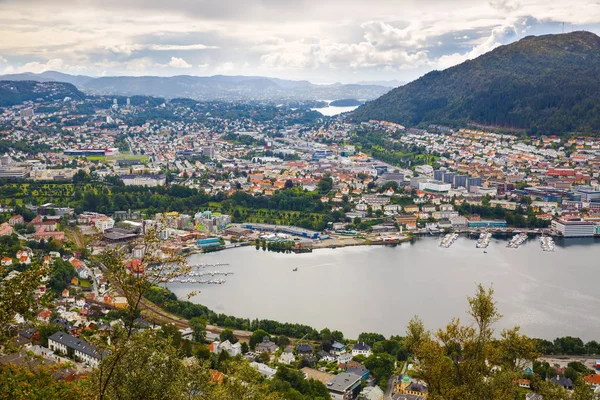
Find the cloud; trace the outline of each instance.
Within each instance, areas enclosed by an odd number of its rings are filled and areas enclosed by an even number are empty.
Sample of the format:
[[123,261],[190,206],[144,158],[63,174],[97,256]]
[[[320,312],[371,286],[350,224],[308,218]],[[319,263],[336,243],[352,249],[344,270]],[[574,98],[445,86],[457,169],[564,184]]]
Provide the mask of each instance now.
[[167,65],[173,68],[190,68],[193,66],[187,62],[182,58],[176,57],[171,57],[171,61]]
[[222,72],[226,73],[235,70],[235,64],[229,61],[227,62],[225,62],[218,67],[217,67],[216,71],[218,72]]
[[158,51],[181,51],[196,50],[217,49],[217,46],[210,46],[202,44],[182,45],[162,45],[156,44],[158,45],[152,45],[147,47],[148,49]]

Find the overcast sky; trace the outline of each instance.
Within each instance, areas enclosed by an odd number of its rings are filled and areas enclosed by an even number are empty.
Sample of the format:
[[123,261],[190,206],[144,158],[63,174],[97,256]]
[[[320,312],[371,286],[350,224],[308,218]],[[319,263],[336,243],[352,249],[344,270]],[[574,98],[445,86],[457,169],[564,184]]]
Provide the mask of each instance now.
[[433,69],[443,69],[525,36],[560,32],[580,29],[600,33],[600,0],[319,0],[28,0],[0,0],[0,73],[35,72],[54,70],[75,74],[99,75],[257,75],[308,80],[318,83],[349,82],[395,79],[408,82]]

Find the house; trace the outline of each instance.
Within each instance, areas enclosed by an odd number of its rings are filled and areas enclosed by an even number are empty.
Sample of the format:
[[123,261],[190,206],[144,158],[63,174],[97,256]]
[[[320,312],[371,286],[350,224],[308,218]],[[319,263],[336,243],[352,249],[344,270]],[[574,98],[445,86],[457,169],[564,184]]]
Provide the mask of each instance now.
[[351,368],[347,368],[346,372],[354,374],[358,376],[360,376],[361,380],[367,380],[369,377],[370,372],[365,366],[361,365],[359,365],[359,366]]
[[543,400],[543,396],[535,393],[527,393],[525,398],[527,399],[525,400]]
[[69,291],[68,289],[64,289],[62,292],[62,297],[65,298],[69,297]]
[[351,353],[341,353],[337,358],[338,365],[339,364],[345,364],[349,363],[352,359],[352,357],[353,357]]
[[345,352],[346,350],[346,346],[336,341],[336,342],[333,343],[331,347],[330,353],[335,355],[339,355]]
[[353,356],[362,355],[368,358],[371,354],[370,346],[367,344],[363,342],[357,342],[352,349],[352,354]]
[[38,321],[43,322],[48,322],[51,315],[52,314],[51,311],[50,311],[46,309],[39,312],[37,316]]
[[274,369],[263,363],[251,362],[250,364],[252,368],[256,369],[259,372],[265,377],[268,379],[273,377],[277,371],[278,370]]
[[336,357],[329,353],[322,350],[317,353],[317,356],[319,360],[323,360],[327,362],[331,362],[336,360]]
[[572,390],[573,388],[573,383],[571,379],[566,377],[557,375],[556,377],[550,378],[550,381],[559,385],[566,389]]
[[12,226],[5,222],[5,223],[0,224],[0,236],[8,236],[13,234],[14,230]]
[[411,394],[397,393],[392,396],[392,400],[427,400],[421,395]]
[[280,356],[278,360],[280,363],[288,365],[292,363],[296,360],[291,348],[288,347]]
[[86,268],[82,267],[76,269],[77,273],[80,279],[84,279],[85,280],[89,278],[89,274]]
[[277,350],[278,346],[274,342],[270,341],[269,337],[266,336],[263,338],[263,342],[259,343],[255,348],[256,352],[261,353],[265,352],[268,353],[273,353]]
[[72,355],[73,358],[83,360],[81,361],[96,368],[100,362],[108,353],[98,349],[93,345],[82,339],[77,338],[69,334],[60,331],[55,333],[48,338],[48,347],[53,351],[57,351],[68,355]]
[[373,386],[371,387],[365,387],[360,393],[358,399],[361,400],[383,400],[384,394],[384,392],[377,386]]
[[313,354],[313,349],[311,345],[306,343],[301,343],[303,344],[298,344],[296,347],[296,353],[299,355]]
[[19,215],[15,215],[10,218],[8,224],[9,222],[9,225],[14,227],[16,225],[24,224],[25,221],[24,220],[23,216]]
[[353,400],[357,398],[361,390],[361,380],[360,376],[345,372],[335,376],[325,384],[331,396],[332,400]]
[[596,390],[594,389],[600,388],[600,375],[598,374],[593,374],[589,375],[583,377],[584,381],[590,385],[592,389]]
[[8,266],[12,265],[12,258],[8,257],[3,257],[0,263],[3,266]]
[[229,340],[226,340],[218,345],[218,353],[219,353],[223,351],[227,351],[231,357],[234,357],[241,353],[241,344],[238,342],[234,344],[231,344]]
[[519,387],[529,389],[530,387],[531,382],[527,379],[517,379],[512,381],[514,382],[512,383],[516,383]]

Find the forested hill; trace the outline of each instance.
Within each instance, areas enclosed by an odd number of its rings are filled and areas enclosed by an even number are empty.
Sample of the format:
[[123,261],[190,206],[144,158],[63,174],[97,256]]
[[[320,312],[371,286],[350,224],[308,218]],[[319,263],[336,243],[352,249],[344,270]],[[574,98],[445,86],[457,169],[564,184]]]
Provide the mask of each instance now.
[[10,106],[19,104],[25,101],[35,101],[39,99],[43,101],[56,100],[62,100],[66,97],[70,97],[73,99],[82,99],[86,96],[81,92],[72,84],[59,82],[45,82],[23,81],[4,81],[0,80],[0,106]]
[[559,134],[571,132],[600,133],[600,37],[590,32],[580,31],[564,34],[526,37],[517,42],[497,48],[477,58],[442,71],[434,71],[404,86],[400,87],[357,109],[352,116],[356,121],[385,120],[411,126],[433,123],[462,126],[472,123],[499,127],[523,129],[531,133],[548,133]]

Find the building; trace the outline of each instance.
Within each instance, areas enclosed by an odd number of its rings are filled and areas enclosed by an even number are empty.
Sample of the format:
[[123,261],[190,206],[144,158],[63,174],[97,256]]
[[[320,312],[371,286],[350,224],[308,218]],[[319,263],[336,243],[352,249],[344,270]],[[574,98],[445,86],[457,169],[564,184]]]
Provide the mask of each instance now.
[[367,344],[363,342],[357,342],[352,349],[352,355],[355,356],[359,355],[363,355],[368,358],[371,354],[370,346]]
[[343,344],[336,341],[332,345],[330,351],[331,354],[338,355],[338,356],[346,352],[346,346]]
[[467,221],[467,227],[482,228],[486,227],[489,228],[502,228],[507,227],[507,222],[504,220],[478,220],[474,221]]
[[426,191],[442,192],[446,192],[450,190],[451,189],[451,185],[443,182],[441,181],[432,180],[428,180],[424,182],[420,182],[418,186],[418,189]]
[[277,344],[271,341],[270,340],[268,336],[263,337],[263,342],[257,344],[255,349],[257,353],[264,353],[262,352],[270,353],[274,353],[278,348]]
[[384,392],[377,386],[366,386],[360,393],[358,399],[361,400],[383,400],[384,396]]
[[595,224],[592,222],[579,219],[568,220],[564,219],[554,219],[551,224],[552,229],[561,235],[566,238],[571,237],[593,237],[595,233]]
[[26,223],[25,222],[24,219],[21,215],[15,215],[10,218],[9,221],[10,226],[13,226]]
[[267,379],[271,378],[276,374],[277,370],[272,368],[267,365],[262,363],[252,362],[250,364],[252,368],[256,369],[259,372]]
[[93,367],[97,367],[104,356],[109,355],[104,351],[98,349],[93,345],[82,339],[77,338],[69,334],[60,331],[55,333],[48,338],[48,347],[53,351],[57,351],[67,355],[77,360],[78,359],[87,364]]
[[335,376],[325,384],[331,396],[332,400],[353,400],[357,398],[361,390],[361,377],[351,373],[344,372]]
[[125,186],[142,186],[151,187],[164,186],[166,183],[166,175],[147,175],[122,175],[121,178]]

